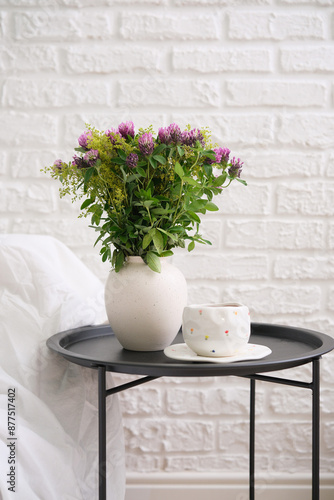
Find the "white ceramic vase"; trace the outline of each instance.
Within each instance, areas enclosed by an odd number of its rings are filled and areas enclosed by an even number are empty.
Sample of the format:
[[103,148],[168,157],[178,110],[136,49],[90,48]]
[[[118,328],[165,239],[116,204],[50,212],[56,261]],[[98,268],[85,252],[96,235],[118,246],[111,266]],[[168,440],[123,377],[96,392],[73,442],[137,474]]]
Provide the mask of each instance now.
[[161,258],[161,273],[154,272],[146,265],[140,257],[129,257],[126,263],[117,274],[113,269],[110,273],[105,286],[105,302],[109,323],[117,339],[125,349],[136,351],[155,351],[162,350],[173,341],[181,326],[183,310],[187,303],[187,288],[186,281],[180,270],[168,262],[169,258]]

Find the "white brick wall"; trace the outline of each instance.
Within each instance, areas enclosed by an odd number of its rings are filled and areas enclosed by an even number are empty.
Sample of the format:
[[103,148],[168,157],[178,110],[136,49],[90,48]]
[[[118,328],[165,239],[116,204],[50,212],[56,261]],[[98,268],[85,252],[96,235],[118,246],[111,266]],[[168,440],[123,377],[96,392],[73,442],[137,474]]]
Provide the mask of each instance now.
[[[114,126],[124,119],[133,119],[137,128],[152,123],[156,128],[173,122],[211,127],[215,139],[245,161],[244,174],[250,186],[235,185],[218,200],[221,211],[205,218],[202,232],[212,240],[213,247],[199,247],[191,254],[178,250],[173,261],[184,270],[189,286],[190,302],[239,300],[249,305],[253,320],[305,326],[333,335],[334,319],[334,179],[334,104],[333,89],[334,55],[333,34],[334,2],[330,0],[111,0],[0,0],[0,85],[1,99],[0,124],[0,231],[50,234],[67,243],[102,280],[109,271],[92,247],[95,235],[83,220],[76,220],[77,206],[58,198],[58,185],[38,171],[58,157],[69,157],[86,121],[99,128]],[[248,382],[231,378],[227,379],[165,379],[120,395],[123,407],[129,472],[159,473],[224,471],[247,472],[248,408]],[[257,437],[257,470],[269,473],[310,472],[310,396],[301,390],[258,384],[257,422],[261,429]],[[322,360],[321,470],[334,476],[334,425],[333,353]],[[298,376],[310,376],[306,367],[292,372]],[[130,378],[117,375],[117,383]]]

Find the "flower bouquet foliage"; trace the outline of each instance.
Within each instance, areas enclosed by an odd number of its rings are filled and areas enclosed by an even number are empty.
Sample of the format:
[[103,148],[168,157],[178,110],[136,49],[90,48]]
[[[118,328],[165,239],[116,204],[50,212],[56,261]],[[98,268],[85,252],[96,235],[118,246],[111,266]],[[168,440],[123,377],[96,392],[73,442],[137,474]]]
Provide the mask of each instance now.
[[86,124],[87,130],[79,137],[75,155],[69,163],[58,160],[43,170],[61,181],[60,196],[71,195],[73,201],[84,198],[80,216],[91,216],[91,225],[99,234],[95,243],[102,242],[100,253],[103,261],[110,260],[117,273],[128,256],[140,256],[153,271],[160,271],[160,257],[172,255],[173,247],[185,247],[186,239],[189,251],[193,250],[196,243],[212,244],[199,234],[200,215],[210,211],[217,211],[218,207],[212,201],[214,195],[218,195],[235,180],[246,184],[240,177],[242,166],[240,159],[230,158],[230,149],[212,146],[208,129],[193,129],[189,126],[183,131],[174,123],[155,134],[152,128],[140,129],[136,134],[133,122],[127,121],[116,128],[101,132]]

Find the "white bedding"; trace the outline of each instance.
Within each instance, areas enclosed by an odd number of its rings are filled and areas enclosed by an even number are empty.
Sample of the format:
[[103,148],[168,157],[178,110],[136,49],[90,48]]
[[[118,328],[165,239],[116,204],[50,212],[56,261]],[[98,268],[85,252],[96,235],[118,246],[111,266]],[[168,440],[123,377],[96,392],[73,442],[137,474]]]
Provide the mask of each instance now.
[[[70,363],[48,349],[45,343],[48,337],[56,332],[88,324],[99,324],[106,320],[103,299],[103,286],[97,279],[68,248],[55,239],[47,236],[21,235],[0,235],[0,496],[1,500],[93,500],[97,498],[97,460],[98,450],[97,427],[97,371]],[[108,440],[107,444],[108,500],[123,500],[125,487],[124,445],[121,416],[116,397],[108,397],[107,404]],[[8,393],[9,389],[15,389],[15,442],[9,439],[8,420]],[[11,441],[15,463],[15,494],[9,490],[10,446]],[[107,385],[112,386],[111,375]]]

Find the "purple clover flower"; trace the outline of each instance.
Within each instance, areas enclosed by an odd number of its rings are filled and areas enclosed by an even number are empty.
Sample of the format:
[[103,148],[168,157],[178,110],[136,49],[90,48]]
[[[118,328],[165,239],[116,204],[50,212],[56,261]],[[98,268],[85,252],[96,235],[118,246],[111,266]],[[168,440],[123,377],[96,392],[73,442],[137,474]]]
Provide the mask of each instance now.
[[88,149],[88,143],[90,138],[91,140],[92,136],[92,132],[90,131],[85,131],[84,133],[79,136],[78,141],[79,145],[84,148],[87,149]]
[[84,155],[83,160],[85,162],[90,166],[93,166],[98,158],[99,157],[99,153],[98,150],[92,150],[94,149],[90,150]]
[[129,134],[133,139],[135,134],[134,129],[134,123],[131,121],[127,121],[124,123],[123,121],[118,127],[118,132],[123,138],[127,139],[127,138]]
[[227,163],[229,159],[230,151],[228,148],[223,148],[219,147],[221,148],[215,148],[214,150],[216,154],[216,163]]
[[239,157],[236,161],[235,157],[233,157],[233,158],[231,161],[231,165],[228,170],[228,173],[230,177],[234,178],[239,177],[240,179],[240,175],[242,170],[243,161],[242,163]]
[[179,126],[175,123],[171,123],[167,128],[167,131],[170,137],[171,142],[175,144],[181,143],[182,133]]
[[76,155],[74,155],[73,158],[72,165],[75,166],[80,169],[83,168],[87,168],[88,166],[88,164],[80,157]]
[[187,130],[183,132],[182,131],[181,140],[182,144],[192,147],[196,146],[195,145],[198,140],[203,148],[205,144],[204,138],[202,132],[198,129],[193,129],[189,131]]
[[225,164],[228,162],[229,158],[230,151],[228,148],[224,148],[218,147],[220,148],[216,148],[213,150],[215,153],[215,160],[208,158],[205,159],[205,163],[210,165],[215,163],[220,164]]
[[126,161],[127,167],[131,169],[136,168],[138,161],[138,155],[135,153],[131,153],[127,156]]
[[58,159],[54,161],[52,168],[54,172],[61,171],[63,167],[63,161],[60,159]]
[[167,128],[160,128],[158,134],[158,135],[160,142],[167,145],[170,144],[171,140],[170,134]]
[[146,133],[144,134],[138,138],[138,146],[141,152],[144,156],[148,156],[153,153],[154,148],[154,144],[152,134],[150,133]]
[[112,128],[105,131],[105,135],[109,138],[110,141],[113,145],[116,144],[118,138],[120,138],[120,133],[119,135],[118,131],[113,128]]

